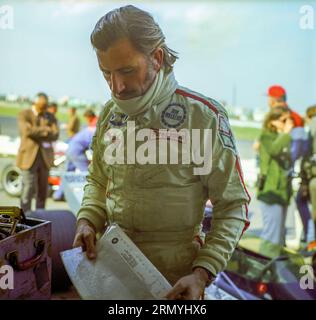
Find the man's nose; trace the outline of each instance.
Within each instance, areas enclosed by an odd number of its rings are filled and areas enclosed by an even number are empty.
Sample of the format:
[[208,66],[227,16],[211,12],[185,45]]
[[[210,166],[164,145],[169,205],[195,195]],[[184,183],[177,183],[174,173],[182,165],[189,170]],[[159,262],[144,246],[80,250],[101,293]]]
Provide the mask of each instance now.
[[119,94],[124,91],[125,87],[123,79],[118,75],[116,75],[112,74],[111,77],[110,87],[111,91],[115,94]]

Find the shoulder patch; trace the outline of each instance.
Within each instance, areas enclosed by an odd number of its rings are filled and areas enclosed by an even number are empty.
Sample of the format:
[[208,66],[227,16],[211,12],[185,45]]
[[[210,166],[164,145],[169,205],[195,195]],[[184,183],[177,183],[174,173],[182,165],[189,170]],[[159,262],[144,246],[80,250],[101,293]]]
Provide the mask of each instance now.
[[231,150],[237,155],[237,150],[235,140],[229,123],[227,118],[223,115],[219,113],[218,120],[218,132],[220,140],[224,148],[227,148]]
[[236,156],[238,154],[234,137],[229,123],[227,114],[225,109],[222,104],[215,100],[210,98],[203,97],[189,90],[185,90],[178,88],[176,91],[177,94],[187,97],[200,102],[204,104],[210,110],[215,114],[215,118],[217,118],[218,124],[218,132],[219,138],[224,148],[227,148],[233,151]]

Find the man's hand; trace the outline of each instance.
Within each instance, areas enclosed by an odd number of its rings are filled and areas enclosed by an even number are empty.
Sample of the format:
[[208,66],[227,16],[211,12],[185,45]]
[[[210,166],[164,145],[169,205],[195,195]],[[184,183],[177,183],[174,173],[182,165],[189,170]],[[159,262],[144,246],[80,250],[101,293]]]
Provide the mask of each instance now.
[[166,296],[167,299],[172,300],[199,300],[202,295],[203,295],[206,284],[208,280],[208,275],[206,271],[202,268],[196,268],[193,273],[180,279]]
[[81,219],[78,221],[76,233],[73,245],[73,247],[82,247],[84,252],[85,251],[86,251],[87,257],[90,259],[95,259],[96,257],[96,232],[94,227],[88,220],[84,219]]

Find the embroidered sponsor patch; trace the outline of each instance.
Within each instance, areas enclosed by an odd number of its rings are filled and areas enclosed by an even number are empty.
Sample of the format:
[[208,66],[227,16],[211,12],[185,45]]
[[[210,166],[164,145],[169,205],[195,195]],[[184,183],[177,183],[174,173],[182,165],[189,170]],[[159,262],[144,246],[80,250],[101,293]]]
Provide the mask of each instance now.
[[237,154],[237,150],[234,138],[231,130],[230,125],[227,119],[221,114],[219,114],[218,121],[219,119],[219,123],[218,130],[220,139],[224,147],[231,149],[235,154]]
[[187,112],[185,107],[183,105],[175,103],[173,103],[169,105],[162,111],[161,116],[161,123],[165,126],[169,128],[176,128],[181,126],[184,122],[187,116]]
[[182,144],[186,144],[188,139],[187,135],[184,133],[180,133],[177,131],[173,131],[165,129],[161,129],[151,128],[152,131],[150,136],[149,140],[158,140],[177,141],[177,142]]
[[121,113],[112,113],[112,114],[109,121],[112,126],[119,127],[125,126],[127,121],[128,115]]

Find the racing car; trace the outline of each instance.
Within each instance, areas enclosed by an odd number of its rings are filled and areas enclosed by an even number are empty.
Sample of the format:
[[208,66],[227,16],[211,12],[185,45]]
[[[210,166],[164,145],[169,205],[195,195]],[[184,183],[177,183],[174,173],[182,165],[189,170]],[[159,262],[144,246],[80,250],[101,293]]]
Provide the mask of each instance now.
[[246,234],[244,238],[240,240],[239,244],[235,251],[224,272],[225,275],[218,284],[224,290],[241,299],[249,299],[249,293],[253,299],[276,300],[316,300],[316,250],[307,251],[307,250],[294,251],[282,246],[277,245],[253,235]]

